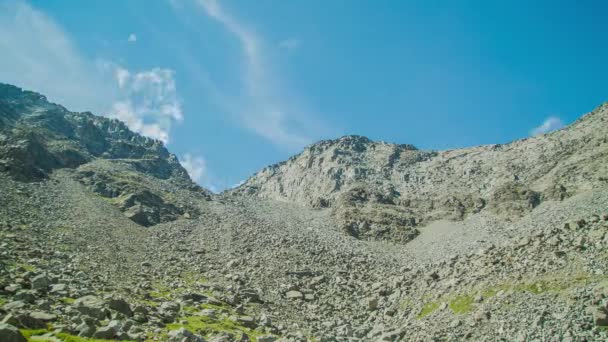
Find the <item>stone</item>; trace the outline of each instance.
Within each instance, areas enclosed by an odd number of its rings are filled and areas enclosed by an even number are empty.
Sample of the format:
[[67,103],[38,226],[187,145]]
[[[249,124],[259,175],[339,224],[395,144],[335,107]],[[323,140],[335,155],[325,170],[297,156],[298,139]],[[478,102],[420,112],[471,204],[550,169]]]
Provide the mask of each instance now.
[[608,314],[605,309],[601,308],[602,309],[599,308],[593,311],[593,321],[596,326],[608,326]]
[[90,295],[79,298],[72,304],[78,311],[84,314],[97,319],[102,320],[107,317],[107,313],[104,307],[104,302],[100,298]]
[[200,315],[212,318],[216,318],[217,316],[217,311],[213,309],[204,309],[200,311]]
[[108,303],[108,307],[113,310],[119,312],[128,317],[132,317],[133,316],[133,312],[129,304],[123,299],[111,299]]
[[254,318],[250,316],[233,316],[232,315],[231,320],[239,325],[245,326],[246,327],[255,329],[257,326],[256,322]]
[[8,293],[15,293],[22,288],[20,285],[16,284],[12,284],[4,287],[4,291]]
[[36,300],[36,296],[37,292],[34,290],[26,290],[22,291],[19,291],[13,298],[16,300],[23,301],[23,302],[31,304],[32,303]]
[[377,310],[378,308],[379,303],[379,299],[375,297],[373,298],[368,298],[367,301],[367,310],[372,311]]
[[116,336],[117,332],[116,328],[112,326],[108,326],[104,327],[101,327],[96,330],[92,337],[96,339],[108,339],[106,340],[112,339]]
[[286,296],[287,299],[301,299],[303,298],[303,294],[301,292],[296,290],[291,290],[293,291],[288,291],[285,296]]
[[79,324],[75,329],[78,333],[78,336],[83,337],[92,337],[95,332],[95,327],[87,324],[83,322],[84,323]]
[[19,322],[18,326],[19,328],[34,329],[43,329],[47,327],[46,323],[44,321],[26,314],[21,314],[16,316],[16,318]]
[[50,286],[52,287],[51,288],[50,293],[52,293],[65,292],[67,289],[67,285],[65,284],[54,284]]
[[31,283],[32,289],[37,290],[47,290],[50,285],[50,281],[48,277],[45,275],[43,275],[42,274],[35,277],[31,280]]
[[270,317],[266,314],[262,314],[260,317],[259,322],[260,325],[265,327],[269,327],[272,325],[272,321]]
[[6,304],[1,308],[6,311],[10,311],[23,308],[25,305],[26,304],[22,301],[13,301]]
[[0,324],[0,341],[5,342],[27,342],[27,340],[23,335],[17,328],[13,326],[8,324],[4,323]]
[[5,316],[0,323],[7,324],[15,326],[19,326],[19,322],[16,317],[12,314],[9,314]]
[[43,312],[40,311],[30,312],[30,317],[46,322],[48,322],[55,321],[57,317],[56,315]]
[[190,331],[182,327],[177,330],[170,331],[168,334],[169,340],[171,342],[204,342],[204,338],[203,340],[200,336],[194,334]]

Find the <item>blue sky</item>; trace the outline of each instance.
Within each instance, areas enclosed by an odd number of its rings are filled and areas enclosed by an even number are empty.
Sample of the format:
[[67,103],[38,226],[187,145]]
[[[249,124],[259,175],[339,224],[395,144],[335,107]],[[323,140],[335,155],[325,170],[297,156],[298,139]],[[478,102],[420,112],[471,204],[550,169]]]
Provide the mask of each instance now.
[[41,92],[72,110],[88,111],[125,120],[133,130],[166,141],[169,149],[179,157],[200,184],[217,191],[235,185],[266,165],[286,159],[310,143],[347,134],[358,134],[389,142],[410,143],[424,149],[445,149],[492,143],[503,143],[570,123],[608,99],[608,27],[605,23],[606,1],[520,1],[256,0],[148,0],[28,1],[0,0],[0,81]]

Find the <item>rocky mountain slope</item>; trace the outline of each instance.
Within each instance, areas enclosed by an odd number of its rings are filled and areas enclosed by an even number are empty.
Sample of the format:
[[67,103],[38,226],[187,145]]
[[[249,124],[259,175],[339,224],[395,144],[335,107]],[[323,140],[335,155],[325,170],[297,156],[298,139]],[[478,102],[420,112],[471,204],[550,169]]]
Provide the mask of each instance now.
[[76,170],[76,178],[95,192],[118,206],[130,218],[143,225],[148,226],[167,221],[174,220],[184,214],[193,215],[184,203],[178,203],[160,194],[173,192],[168,188],[193,190],[205,197],[208,193],[193,183],[175,156],[169,153],[160,142],[133,133],[120,121],[95,116],[90,113],[73,113],[58,105],[48,102],[44,96],[0,83],[0,168],[16,180],[29,181],[44,179],[54,170],[64,168]]
[[236,190],[216,196],[193,184],[175,157],[158,142],[136,135],[119,122],[85,113],[73,113],[39,95],[8,85],[0,86],[0,341],[90,341],[119,340],[144,341],[475,341],[603,341],[608,339],[608,206],[606,123],[608,106],[602,106],[564,130],[508,144],[438,152],[416,150],[413,146],[378,143],[362,137],[346,137],[309,146],[303,153],[283,163],[266,168]]
[[323,141],[309,146],[300,154],[284,162],[267,167],[250,178],[235,193],[296,203],[315,208],[333,207],[345,230],[356,236],[390,239],[407,242],[417,235],[412,227],[440,219],[460,220],[472,214],[489,211],[505,220],[514,220],[528,213],[544,201],[560,201],[568,197],[608,183],[608,104],[604,104],[563,130],[502,145],[492,145],[445,151],[421,151],[410,145],[400,145],[377,142],[358,136],[347,136],[334,140]]

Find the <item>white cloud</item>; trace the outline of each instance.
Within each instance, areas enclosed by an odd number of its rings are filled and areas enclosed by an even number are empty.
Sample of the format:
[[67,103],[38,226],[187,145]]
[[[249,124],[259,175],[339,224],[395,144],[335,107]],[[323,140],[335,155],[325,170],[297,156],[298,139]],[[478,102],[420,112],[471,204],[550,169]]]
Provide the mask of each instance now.
[[[244,126],[258,135],[277,145],[291,149],[298,149],[311,142],[313,136],[317,136],[327,130],[318,121],[291,98],[286,92],[283,84],[276,87],[276,76],[267,60],[268,56],[263,40],[223,8],[217,0],[193,0],[207,16],[215,20],[237,39],[243,52],[244,68],[241,78],[245,89],[244,94],[225,94],[217,91],[218,87],[211,85],[205,85],[210,89],[222,110],[237,117]],[[183,4],[177,5],[172,1],[176,10],[183,10]],[[290,45],[297,44],[291,41]]]
[[172,123],[184,120],[177,94],[173,72],[167,69],[157,68],[147,71],[133,72],[107,61],[87,59],[82,55],[66,33],[50,17],[23,1],[0,1],[0,45],[1,57],[0,69],[1,81],[44,94],[52,101],[62,104],[71,110],[82,111],[91,111],[96,114],[115,117],[126,122],[131,129],[144,135],[168,142]]
[[553,116],[546,118],[546,120],[541,125],[533,129],[530,133],[533,136],[535,136],[543,134],[563,128],[565,125],[561,119],[557,117]]
[[185,168],[188,173],[193,181],[199,184],[205,188],[217,194],[221,190],[211,181],[211,177],[208,171],[207,167],[207,163],[205,159],[201,156],[196,156],[186,152],[180,160],[181,165]]
[[129,71],[125,69],[120,67],[116,67],[115,74],[116,79],[118,83],[119,88],[121,88],[121,89],[125,87],[127,81],[130,77],[131,76]]
[[279,42],[279,47],[284,49],[290,51],[296,50],[300,45],[300,41],[297,39],[292,37]]
[[180,161],[182,165],[187,171],[193,181],[197,182],[201,181],[206,172],[206,162],[202,157],[198,156],[194,156],[188,153],[183,156],[182,161]]
[[137,41],[137,37],[136,34],[132,33],[128,36],[128,37],[127,41],[131,43],[135,43]]
[[128,70],[117,67],[115,75],[118,86],[123,90],[122,99],[114,103],[108,116],[122,120],[133,130],[144,135],[160,140],[167,144],[169,140],[170,129],[173,122],[181,122],[183,118],[181,107],[177,94],[172,70],[156,68],[151,70],[132,74]]

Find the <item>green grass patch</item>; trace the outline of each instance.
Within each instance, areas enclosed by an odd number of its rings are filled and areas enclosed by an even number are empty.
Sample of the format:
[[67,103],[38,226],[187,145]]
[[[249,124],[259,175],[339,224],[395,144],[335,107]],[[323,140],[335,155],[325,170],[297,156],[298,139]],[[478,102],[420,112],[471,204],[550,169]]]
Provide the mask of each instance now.
[[154,298],[171,299],[172,297],[172,292],[167,290],[168,291],[151,291],[150,290],[149,295]]
[[75,300],[74,298],[65,297],[61,299],[62,302],[66,304],[72,304],[76,301]]
[[59,333],[51,337],[47,338],[42,336],[50,332],[46,329],[38,329],[34,330],[30,329],[20,329],[22,335],[29,341],[33,342],[37,341],[40,342],[49,341],[53,341],[56,339],[60,340],[64,342],[108,342],[112,340],[105,340],[88,338],[76,336],[65,333]]
[[431,314],[439,308],[439,302],[427,302],[422,308],[420,313],[418,314],[417,319],[421,319]]
[[56,335],[57,338],[65,342],[108,342],[113,340],[108,340],[94,339],[81,337],[72,335],[65,333],[60,333]]
[[448,304],[451,310],[456,314],[461,314],[470,312],[473,308],[474,304],[474,300],[472,296],[464,295],[459,295],[461,296],[457,296],[452,300]]
[[49,332],[48,330],[44,329],[20,329],[21,332],[24,337],[29,340],[32,338],[30,337],[36,336],[43,335]]
[[229,319],[221,319],[217,320],[206,316],[188,316],[180,318],[188,323],[173,323],[166,326],[168,330],[177,330],[183,327],[188,330],[201,335],[206,336],[210,334],[216,334],[220,332],[225,332],[233,334],[246,334],[252,341],[256,341],[257,336],[261,335],[261,333],[243,326],[241,326]]
[[18,263],[16,266],[21,268],[25,270],[25,271],[32,272],[36,272],[36,270],[37,270],[35,266],[24,263]]

